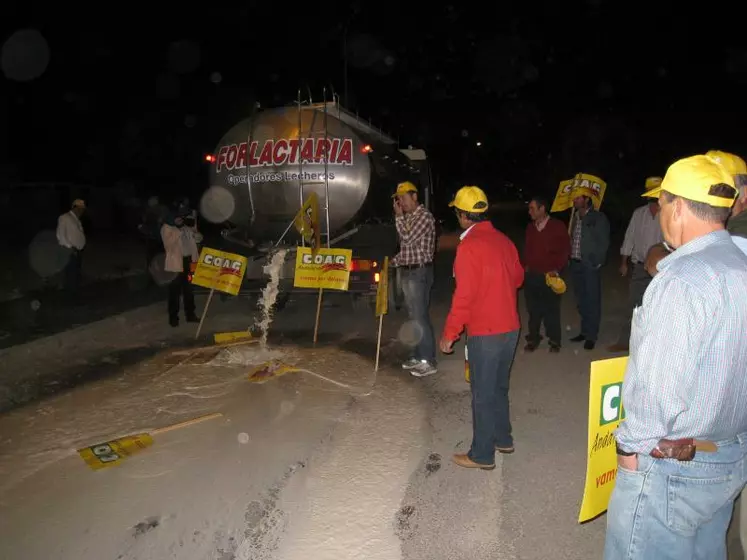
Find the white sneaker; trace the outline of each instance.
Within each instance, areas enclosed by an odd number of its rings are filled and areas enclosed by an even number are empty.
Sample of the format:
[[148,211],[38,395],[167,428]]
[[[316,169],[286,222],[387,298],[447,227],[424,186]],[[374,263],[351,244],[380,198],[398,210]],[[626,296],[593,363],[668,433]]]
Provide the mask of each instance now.
[[401,365],[402,369],[407,370],[411,370],[415,368],[420,365],[421,361],[414,358],[410,358]]
[[424,360],[419,362],[419,364],[410,370],[410,375],[417,377],[425,377],[437,373],[437,368],[432,364]]

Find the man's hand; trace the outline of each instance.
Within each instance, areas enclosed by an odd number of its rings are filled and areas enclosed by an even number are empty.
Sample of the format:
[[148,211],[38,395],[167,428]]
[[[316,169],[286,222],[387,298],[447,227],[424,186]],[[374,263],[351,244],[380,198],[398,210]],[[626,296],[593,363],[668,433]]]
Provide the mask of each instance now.
[[550,277],[558,277],[559,275],[560,274],[556,271],[551,271],[546,274]]
[[399,217],[403,215],[403,210],[399,201],[396,197],[393,203],[393,207],[395,216]]
[[453,349],[454,341],[452,341],[445,339],[441,339],[440,344],[440,350],[445,354],[449,354],[453,353]]
[[620,266],[619,271],[622,277],[623,277],[627,276],[628,272],[628,265],[627,261],[623,262]]
[[650,249],[646,257],[645,266],[646,271],[653,277],[658,273],[657,266],[658,262],[670,254],[669,252],[663,244],[657,244]]
[[618,466],[630,471],[634,472],[638,470],[638,455],[633,455],[629,456],[617,455],[617,460]]

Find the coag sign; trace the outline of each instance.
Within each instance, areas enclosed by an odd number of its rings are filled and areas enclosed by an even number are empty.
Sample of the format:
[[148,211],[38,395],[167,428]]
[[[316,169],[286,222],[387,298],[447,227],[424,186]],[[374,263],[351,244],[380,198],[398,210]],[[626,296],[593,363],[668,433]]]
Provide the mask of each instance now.
[[332,255],[319,253],[314,256],[310,254],[306,253],[302,255],[302,260],[303,264],[308,265],[314,264],[315,265],[346,265],[346,257],[343,255]]
[[212,266],[219,268],[229,268],[237,271],[241,270],[242,264],[240,261],[230,259],[206,253],[203,258],[203,263],[207,265]]

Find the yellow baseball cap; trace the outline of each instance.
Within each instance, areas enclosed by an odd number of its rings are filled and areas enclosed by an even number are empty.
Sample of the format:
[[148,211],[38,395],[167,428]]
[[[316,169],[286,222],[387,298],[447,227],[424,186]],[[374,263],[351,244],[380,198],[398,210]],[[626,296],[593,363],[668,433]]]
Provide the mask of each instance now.
[[86,207],[85,201],[81,199],[75,199],[72,204],[71,208],[78,208],[85,209]]
[[482,213],[488,210],[488,200],[486,195],[483,190],[476,186],[464,186],[457,192],[453,201],[449,203],[448,207],[454,207],[464,212],[477,213]]
[[559,295],[565,293],[567,289],[567,287],[563,279],[559,276],[554,276],[547,272],[545,276],[546,285],[551,288],[553,292]]
[[392,197],[393,198],[403,195],[407,193],[412,192],[417,193],[417,188],[412,182],[406,181],[398,184],[396,192]]
[[725,184],[734,188],[735,184],[732,176],[722,164],[715,159],[706,155],[697,155],[679,160],[669,166],[666,174],[659,186],[647,192],[642,196],[658,198],[662,190],[692,201],[705,203],[711,206],[729,208],[733,205],[737,192],[735,188],[734,197],[726,198],[709,194],[710,187],[720,184]]
[[744,174],[747,174],[747,165],[743,159],[737,155],[717,150],[711,150],[704,155],[708,156],[717,161],[733,176]]
[[[657,176],[653,176],[647,178],[645,182],[645,193],[641,196],[646,197],[652,197],[651,192],[655,189],[661,185],[662,178]],[[658,198],[658,194],[656,194],[653,198]]]

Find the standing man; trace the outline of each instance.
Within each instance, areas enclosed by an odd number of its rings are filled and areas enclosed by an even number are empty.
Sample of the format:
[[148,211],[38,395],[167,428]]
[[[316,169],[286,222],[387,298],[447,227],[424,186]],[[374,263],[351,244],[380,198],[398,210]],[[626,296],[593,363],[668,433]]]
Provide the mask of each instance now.
[[473,421],[473,440],[468,454],[454,454],[454,462],[461,467],[490,470],[495,468],[495,451],[502,453],[514,453],[514,445],[510,420],[508,395],[510,371],[518,340],[520,324],[517,308],[517,292],[523,281],[524,273],[516,247],[507,237],[493,227],[487,214],[488,202],[485,193],[477,186],[466,186],[459,190],[449,206],[454,207],[463,232],[457,250],[454,268],[456,287],[440,344],[443,353],[453,353],[453,344],[466,330],[470,367]]
[[561,332],[560,310],[561,296],[553,291],[547,284],[546,275],[557,276],[568,263],[570,252],[570,239],[563,221],[550,217],[547,211],[547,200],[542,197],[534,196],[529,204],[528,211],[532,222],[527,226],[525,239],[524,256],[525,275],[524,282],[524,291],[529,318],[529,329],[525,351],[534,352],[541,341],[540,328],[544,320],[545,332],[549,340],[550,352],[559,352],[561,345]]
[[189,323],[198,323],[200,319],[196,314],[196,309],[192,285],[189,279],[192,263],[198,262],[199,254],[197,244],[202,240],[202,236],[197,230],[194,222],[188,223],[190,216],[179,215],[163,224],[161,228],[161,235],[165,251],[165,259],[164,270],[174,275],[169,285],[168,304],[169,324],[176,328],[179,324],[180,298],[184,304],[185,319]]
[[588,188],[576,188],[572,194],[573,202],[576,212],[571,224],[571,258],[570,267],[578,311],[581,317],[581,333],[570,340],[573,342],[585,342],[584,346],[585,350],[594,350],[601,321],[601,268],[605,262],[609,243],[610,229],[607,217],[594,208],[592,198],[596,194]]
[[86,244],[86,239],[83,227],[80,219],[87,208],[83,199],[75,199],[72,204],[71,210],[61,215],[58,219],[56,234],[59,245],[67,252],[68,258],[65,270],[64,286],[70,295],[77,294],[81,279],[82,261],[82,253]]
[[410,320],[417,326],[418,341],[414,348],[414,355],[402,364],[403,369],[410,371],[412,376],[423,377],[436,373],[436,349],[434,333],[429,314],[430,296],[434,278],[433,263],[436,239],[434,216],[418,201],[417,189],[412,182],[403,182],[398,185],[396,192],[393,196],[394,204],[395,223],[399,239],[400,251],[392,260],[392,266],[399,269],[404,300]]
[[627,416],[615,433],[618,457],[617,477],[608,510],[605,560],[638,559],[726,558],[726,532],[735,499],[747,479],[744,467],[747,447],[747,347],[743,338],[747,328],[747,257],[735,246],[724,226],[736,196],[733,179],[722,165],[706,155],[696,155],[671,164],[662,182],[649,196],[659,196],[661,226],[666,244],[676,250],[658,263],[658,271],[644,295],[643,305],[634,312],[630,344],[630,356],[625,375],[622,398]]
[[[642,304],[643,295],[652,278],[645,268],[645,260],[650,249],[655,245],[662,243],[663,239],[658,216],[659,208],[658,199],[649,197],[649,202],[634,211],[628,226],[620,252],[621,256],[620,273],[623,277],[627,276],[629,271],[628,261],[630,260],[632,267],[629,284],[629,312],[622,327],[617,343],[608,347],[608,352],[627,352],[629,348],[629,343],[632,313],[634,309]],[[646,194],[659,187],[662,181],[661,177],[648,177],[645,184]]]

